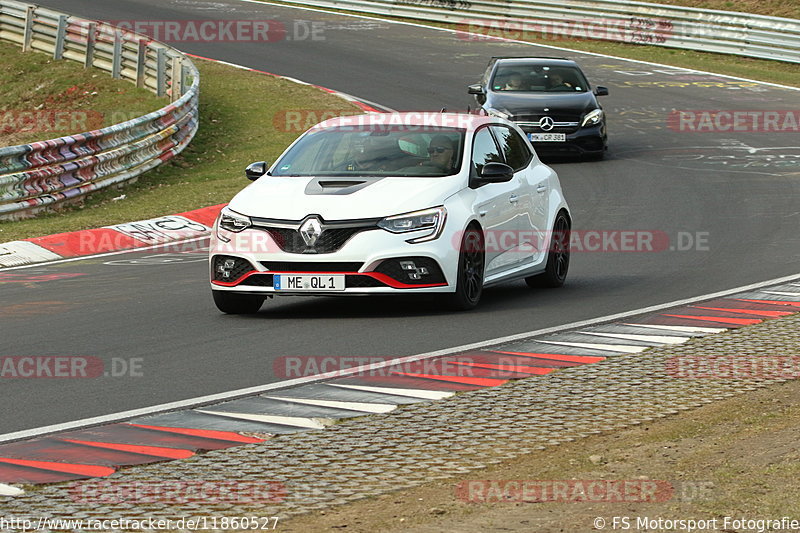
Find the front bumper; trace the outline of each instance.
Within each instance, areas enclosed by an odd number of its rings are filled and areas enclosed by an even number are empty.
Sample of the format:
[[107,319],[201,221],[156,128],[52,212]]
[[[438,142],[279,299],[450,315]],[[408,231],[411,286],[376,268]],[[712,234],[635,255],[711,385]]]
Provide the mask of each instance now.
[[[414,237],[415,233],[395,234],[379,229],[363,231],[352,236],[336,251],[329,253],[290,253],[281,249],[269,234],[259,229],[249,229],[235,235],[228,243],[220,241],[214,233],[211,243],[209,266],[210,281],[213,290],[251,294],[282,295],[336,295],[453,292],[455,288],[455,274],[459,248],[451,243],[456,239],[446,231],[436,240],[412,245],[405,241]],[[327,274],[344,275],[345,289],[331,292],[309,290],[275,289],[273,277],[277,274]]]
[[[591,127],[583,127],[571,132],[565,132],[566,139],[562,142],[531,142],[538,154],[553,154],[594,155],[602,153],[606,150],[607,138],[605,124],[599,124]],[[545,133],[540,129],[527,126],[520,126],[526,134],[533,133]]]

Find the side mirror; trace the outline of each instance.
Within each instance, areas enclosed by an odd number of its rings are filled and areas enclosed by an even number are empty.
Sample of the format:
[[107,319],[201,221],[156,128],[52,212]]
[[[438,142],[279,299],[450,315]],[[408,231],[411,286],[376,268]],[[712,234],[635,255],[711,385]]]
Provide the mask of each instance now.
[[479,186],[485,184],[507,182],[513,178],[514,174],[514,170],[508,165],[504,163],[494,162],[485,164],[476,182]]
[[262,161],[258,162],[255,162],[246,167],[245,172],[247,179],[254,181],[260,178],[267,172],[268,166],[266,162]]
[[472,85],[468,85],[468,94],[478,95],[482,95],[486,93],[485,92],[483,88],[480,84],[476,84]]
[[609,91],[607,87],[601,86],[597,86],[595,89],[595,95],[598,96],[605,96],[609,94]]

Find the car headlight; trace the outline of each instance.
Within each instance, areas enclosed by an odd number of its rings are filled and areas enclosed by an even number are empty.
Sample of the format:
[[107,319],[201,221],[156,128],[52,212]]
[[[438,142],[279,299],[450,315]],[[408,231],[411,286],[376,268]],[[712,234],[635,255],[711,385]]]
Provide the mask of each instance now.
[[387,231],[394,233],[404,233],[428,230],[425,234],[406,241],[412,243],[426,242],[438,238],[441,234],[443,230],[446,218],[446,210],[443,206],[434,208],[427,209],[385,218],[378,222],[378,226]]
[[597,125],[603,120],[604,114],[601,109],[594,109],[585,116],[582,122],[582,127],[591,126]]
[[225,242],[229,242],[231,240],[220,234],[219,230],[221,229],[231,232],[238,233],[248,228],[252,225],[250,218],[225,207],[221,212],[217,220],[216,228],[217,230],[216,234],[219,239]]

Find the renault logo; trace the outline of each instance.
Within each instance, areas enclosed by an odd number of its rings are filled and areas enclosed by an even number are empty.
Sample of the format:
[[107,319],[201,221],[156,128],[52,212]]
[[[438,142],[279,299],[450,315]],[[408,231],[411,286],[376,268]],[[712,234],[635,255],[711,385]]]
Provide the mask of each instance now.
[[307,220],[300,226],[299,231],[301,236],[308,247],[313,247],[317,241],[322,232],[322,227],[319,220],[315,217]]
[[554,119],[548,116],[544,116],[539,122],[539,127],[544,131],[550,131],[554,126],[555,124]]

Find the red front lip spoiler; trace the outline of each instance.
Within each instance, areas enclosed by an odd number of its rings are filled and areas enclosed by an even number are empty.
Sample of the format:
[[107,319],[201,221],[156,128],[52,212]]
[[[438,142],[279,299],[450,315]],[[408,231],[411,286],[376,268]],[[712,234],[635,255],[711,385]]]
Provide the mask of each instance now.
[[372,278],[392,288],[401,289],[426,288],[446,286],[446,283],[424,284],[408,284],[400,282],[384,274],[376,272],[335,272],[313,271],[293,271],[289,272],[283,271],[259,271],[253,270],[243,275],[235,281],[229,282],[222,282],[211,279],[211,284],[227,287],[233,287],[238,285],[248,278],[254,275],[275,274],[312,274],[335,275],[342,275],[363,276]]

